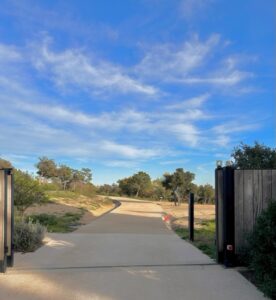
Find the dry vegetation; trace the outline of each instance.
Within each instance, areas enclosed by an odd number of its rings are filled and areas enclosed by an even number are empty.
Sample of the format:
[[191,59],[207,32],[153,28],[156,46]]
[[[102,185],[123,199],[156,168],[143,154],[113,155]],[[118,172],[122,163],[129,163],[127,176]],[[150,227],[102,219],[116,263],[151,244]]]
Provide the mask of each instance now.
[[112,208],[114,205],[112,201],[106,197],[96,196],[89,197],[75,193],[67,191],[51,191],[47,192],[50,201],[42,205],[35,205],[27,209],[24,216],[36,215],[43,214],[54,215],[59,217],[69,213],[72,214],[80,214],[81,216],[79,223],[82,224],[88,224],[94,219]]
[[[161,206],[166,213],[172,216],[172,226],[177,227],[185,227],[185,229],[188,225],[188,205],[187,203],[183,203],[179,206],[175,206],[173,202],[161,202]],[[195,203],[194,208],[195,228],[199,228],[202,226],[202,222],[212,220],[216,219],[215,218],[215,205],[211,204],[196,204]]]
[[[215,241],[215,205],[205,204],[195,204],[194,210],[195,224],[194,236],[194,240],[193,244],[206,254],[210,256],[211,258],[215,258],[216,254]],[[170,222],[173,229],[181,238],[186,240],[189,238],[188,221],[188,204],[184,203],[179,206],[174,206],[173,202],[162,202],[161,205],[163,209],[170,217]]]

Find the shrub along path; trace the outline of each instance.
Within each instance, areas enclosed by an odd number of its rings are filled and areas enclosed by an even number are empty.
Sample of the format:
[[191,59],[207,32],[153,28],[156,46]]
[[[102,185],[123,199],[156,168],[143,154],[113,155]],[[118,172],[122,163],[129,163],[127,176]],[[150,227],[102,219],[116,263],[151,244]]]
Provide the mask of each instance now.
[[215,264],[212,260],[190,244],[182,240],[168,228],[162,220],[162,208],[154,203],[120,198],[121,206],[104,216],[87,225],[81,227],[73,233],[61,234],[49,234],[47,244],[33,253],[15,255],[15,268],[9,270],[7,274],[0,276],[0,299],[104,299],[108,300],[113,299],[159,299],[190,299],[194,300],[201,299],[207,300],[234,299],[245,300],[264,299],[252,284],[234,270],[225,269]]

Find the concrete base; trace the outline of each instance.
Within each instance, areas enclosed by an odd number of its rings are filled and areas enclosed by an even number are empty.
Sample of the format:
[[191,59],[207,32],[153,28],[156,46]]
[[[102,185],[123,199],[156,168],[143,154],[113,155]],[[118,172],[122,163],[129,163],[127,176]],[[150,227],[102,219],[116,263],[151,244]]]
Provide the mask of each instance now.
[[255,287],[236,271],[219,266],[212,260],[190,244],[182,240],[167,228],[161,217],[162,211],[160,206],[147,202],[133,201],[129,200],[122,200],[122,205],[110,213],[83,227],[74,233],[66,234],[49,234],[48,243],[34,253],[23,254],[16,254],[15,261],[15,268],[0,276],[0,299],[60,299],[114,299],[139,300],[143,299],[174,300],[186,299],[197,300],[231,300],[235,299],[244,300],[265,299]]

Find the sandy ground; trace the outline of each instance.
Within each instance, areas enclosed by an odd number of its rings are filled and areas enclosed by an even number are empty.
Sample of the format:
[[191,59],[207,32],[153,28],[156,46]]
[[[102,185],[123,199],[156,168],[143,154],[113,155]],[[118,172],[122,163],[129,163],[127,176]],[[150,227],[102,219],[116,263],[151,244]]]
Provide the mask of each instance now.
[[[172,224],[173,226],[182,227],[187,227],[188,225],[188,212],[189,208],[187,203],[183,203],[179,206],[175,206],[173,202],[159,202],[160,205],[165,212],[173,217],[172,220]],[[199,228],[202,221],[215,219],[215,205],[203,204],[196,204],[195,203],[194,208],[195,228]]]
[[50,198],[55,203],[49,203],[42,205],[35,205],[27,209],[25,213],[26,216],[35,214],[39,214],[46,213],[44,214],[63,215],[66,213],[79,213],[85,210],[85,212],[79,222],[83,225],[87,224],[91,222],[96,218],[107,212],[115,206],[113,203],[104,203],[104,197],[98,196],[91,198],[80,195],[77,199],[68,198],[60,197]]

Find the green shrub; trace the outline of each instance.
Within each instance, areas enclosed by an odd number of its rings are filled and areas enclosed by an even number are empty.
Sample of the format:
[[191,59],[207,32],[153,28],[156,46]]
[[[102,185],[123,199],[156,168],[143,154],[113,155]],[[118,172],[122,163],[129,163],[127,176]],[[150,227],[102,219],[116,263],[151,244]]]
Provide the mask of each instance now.
[[26,221],[28,222],[39,223],[44,226],[46,227],[48,232],[58,232],[62,233],[71,232],[77,228],[75,227],[79,225],[79,221],[85,211],[83,210],[78,213],[74,213],[68,212],[63,215],[58,216],[56,215],[45,214],[45,213],[37,215],[32,215],[28,217],[27,217]]
[[264,293],[267,296],[276,299],[276,202],[274,202],[269,205],[268,209],[262,212],[258,218],[254,227],[253,231],[249,237],[250,261],[250,267],[254,270],[256,283]]
[[40,204],[44,203],[48,201],[48,199],[44,191],[41,186],[37,180],[33,179],[31,175],[25,172],[18,170],[14,170],[14,204],[19,212],[23,217],[23,214],[26,209],[34,204]]
[[30,252],[34,251],[42,245],[44,237],[46,232],[46,228],[40,224],[39,223],[35,223],[20,221],[22,222],[19,222],[15,223],[14,230],[14,247],[15,251],[20,252]]

